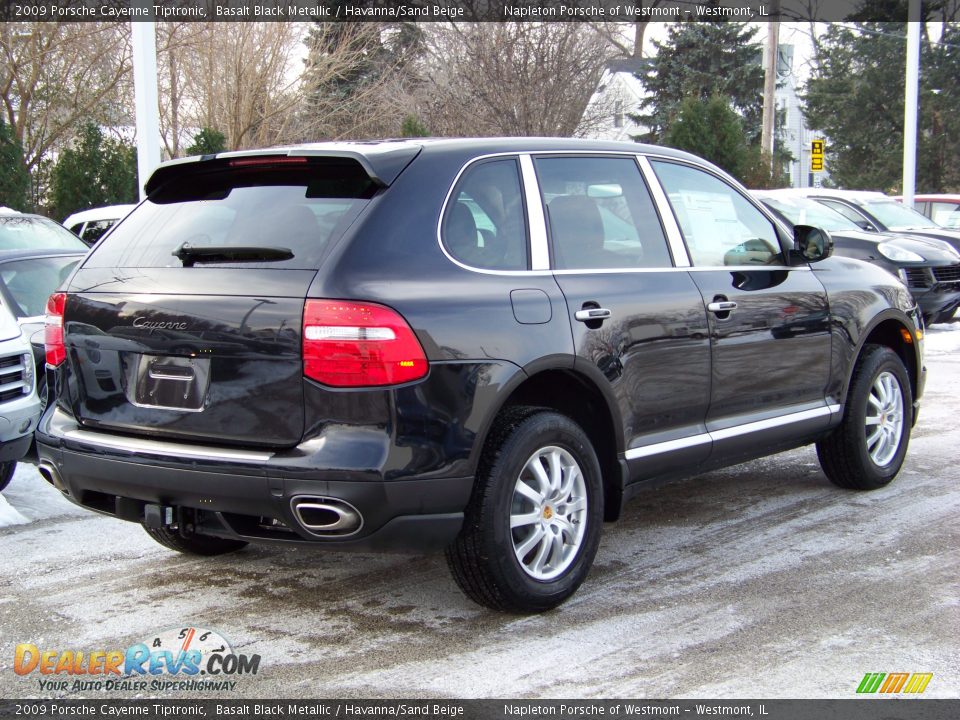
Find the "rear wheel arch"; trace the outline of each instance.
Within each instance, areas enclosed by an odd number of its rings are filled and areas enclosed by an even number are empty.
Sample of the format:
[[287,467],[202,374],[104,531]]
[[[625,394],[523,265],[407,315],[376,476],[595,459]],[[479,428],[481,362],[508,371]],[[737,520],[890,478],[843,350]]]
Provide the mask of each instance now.
[[479,467],[480,455],[485,452],[499,418],[506,412],[517,407],[534,407],[552,410],[568,417],[580,426],[590,439],[600,464],[604,489],[604,520],[615,521],[620,513],[626,467],[618,459],[623,450],[623,435],[621,418],[614,399],[589,377],[568,367],[552,367],[521,378],[516,384],[508,388],[499,407],[492,413],[478,445],[479,451],[473,467]]

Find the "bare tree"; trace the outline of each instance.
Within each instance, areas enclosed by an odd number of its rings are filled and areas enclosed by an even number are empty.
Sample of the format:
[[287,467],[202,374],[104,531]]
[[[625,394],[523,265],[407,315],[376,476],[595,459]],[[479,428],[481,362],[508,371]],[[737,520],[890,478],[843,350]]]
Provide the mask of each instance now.
[[428,97],[421,101],[422,114],[431,130],[445,135],[574,135],[583,124],[583,115],[610,55],[609,44],[593,27],[575,23],[477,23],[434,28],[432,35],[430,84],[427,89]]
[[236,150],[282,143],[289,133],[299,96],[296,90],[299,78],[295,64],[300,42],[301,27],[293,23],[244,23],[205,23],[200,47],[189,56],[183,67],[184,79],[194,100],[194,113],[199,126],[215,128],[226,135],[228,146]]
[[22,144],[26,167],[33,171],[52,149],[71,138],[80,120],[94,120],[104,124],[115,124],[128,117],[119,99],[121,86],[130,73],[131,59],[128,23],[112,23],[0,22],[0,100],[6,121]]
[[618,55],[627,58],[640,58],[644,56],[644,44],[647,30],[651,21],[639,12],[644,8],[652,9],[660,6],[664,0],[634,0],[633,4],[637,11],[636,20],[630,23],[602,21],[590,23],[594,28],[615,50]]

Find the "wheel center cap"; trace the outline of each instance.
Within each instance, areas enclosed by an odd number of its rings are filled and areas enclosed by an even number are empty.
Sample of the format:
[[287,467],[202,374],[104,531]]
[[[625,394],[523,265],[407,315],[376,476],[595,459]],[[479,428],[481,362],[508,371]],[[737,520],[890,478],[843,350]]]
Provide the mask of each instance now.
[[548,505],[544,507],[543,512],[543,519],[549,520],[552,518],[554,513],[552,507]]

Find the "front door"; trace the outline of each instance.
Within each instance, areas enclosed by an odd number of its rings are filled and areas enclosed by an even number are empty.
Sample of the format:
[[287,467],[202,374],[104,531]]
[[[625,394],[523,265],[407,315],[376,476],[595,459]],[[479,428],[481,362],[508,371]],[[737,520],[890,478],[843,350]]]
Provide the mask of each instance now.
[[710,404],[706,420],[716,455],[750,455],[756,443],[770,443],[827,423],[829,415],[824,396],[831,366],[828,306],[826,291],[808,265],[790,266],[776,226],[750,201],[721,178],[689,165],[663,160],[651,162],[674,211],[690,255],[690,275],[697,286],[707,311],[712,359]]
[[661,223],[634,156],[542,156],[534,159],[551,239],[552,268],[567,303],[577,356],[575,366],[615,398],[622,422],[623,445],[633,478],[651,477],[681,466],[689,466],[709,456],[710,444],[704,425],[710,390],[710,353],[706,315],[698,288],[688,273],[674,266]]

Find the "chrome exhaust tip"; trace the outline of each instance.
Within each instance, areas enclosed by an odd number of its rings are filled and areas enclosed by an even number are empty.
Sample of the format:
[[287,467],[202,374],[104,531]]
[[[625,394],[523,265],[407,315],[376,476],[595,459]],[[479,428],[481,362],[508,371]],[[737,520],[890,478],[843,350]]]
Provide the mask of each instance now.
[[298,523],[308,532],[316,536],[331,537],[342,537],[354,534],[362,528],[363,520],[359,511],[350,504],[342,500],[332,498],[311,496],[297,496],[291,499],[291,508]]
[[48,461],[44,460],[38,464],[38,471],[42,478],[53,486],[64,495],[69,496],[69,492],[56,466]]

